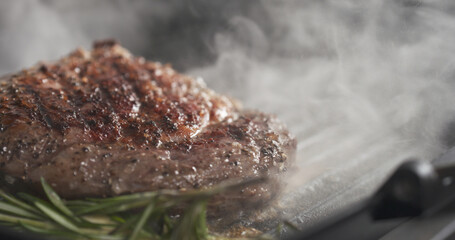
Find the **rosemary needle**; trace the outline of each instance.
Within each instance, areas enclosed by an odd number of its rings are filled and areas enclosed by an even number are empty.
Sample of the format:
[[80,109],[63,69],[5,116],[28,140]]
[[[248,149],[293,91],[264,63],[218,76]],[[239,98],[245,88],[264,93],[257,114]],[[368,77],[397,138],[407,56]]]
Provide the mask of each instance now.
[[142,214],[133,231],[130,237],[129,236],[129,240],[136,240],[138,236],[139,233],[143,227],[150,215],[154,206],[154,202],[150,202]]
[[[152,192],[138,193],[107,198],[93,198],[68,201],[61,199],[58,195],[45,180],[41,178],[41,184],[47,199],[42,199],[26,193],[20,193],[13,195],[0,190],[0,224],[8,224],[18,229],[60,239],[78,240],[83,239],[106,240],[136,240],[155,239],[159,240],[174,239],[230,239],[222,237],[210,235],[206,223],[206,203],[214,195],[222,192],[245,187],[266,180],[262,178],[239,182],[227,182],[208,189],[188,191],[166,190]],[[183,205],[188,207],[180,218],[172,217],[175,208]]]

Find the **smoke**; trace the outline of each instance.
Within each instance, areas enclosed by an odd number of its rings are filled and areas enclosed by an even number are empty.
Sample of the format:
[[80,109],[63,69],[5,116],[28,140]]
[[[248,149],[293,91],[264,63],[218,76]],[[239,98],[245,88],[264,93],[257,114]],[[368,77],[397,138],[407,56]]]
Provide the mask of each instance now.
[[395,166],[409,157],[430,160],[447,150],[448,127],[455,117],[455,44],[455,4],[448,1],[377,0],[365,1],[352,0],[346,1],[327,0],[321,1],[199,1],[96,1],[80,1],[78,5],[67,1],[0,2],[0,73],[11,72],[31,65],[41,59],[49,60],[56,59],[79,45],[88,47],[93,39],[115,37],[134,53],[155,60],[170,62],[194,76],[202,76],[210,87],[241,100],[246,107],[274,113],[288,125],[299,141],[297,159],[298,174],[289,180],[288,190],[279,203],[296,207],[300,215],[283,207],[284,215],[297,223],[308,223],[370,194]]
[[245,17],[231,18],[230,28],[215,35],[215,41],[218,57],[213,66],[198,68],[191,71],[192,75],[202,75],[209,85],[242,100],[247,108],[253,108],[274,113],[286,122],[299,141],[297,160],[297,173],[288,182],[288,191],[281,200],[285,215],[296,223],[309,225],[340,208],[353,203],[371,194],[391,171],[401,162],[410,158],[431,160],[446,150],[448,146],[443,140],[447,133],[447,125],[454,120],[455,55],[455,15],[455,5],[448,2],[396,1],[295,1],[283,3],[263,1],[262,5],[272,20],[272,28],[265,28],[262,24]]
[[431,3],[395,1],[370,1],[366,3],[359,1],[308,1],[303,3],[264,3],[269,15],[274,17],[274,28],[267,38],[258,24],[246,18],[233,18],[231,22],[232,30],[219,33],[215,36],[219,56],[214,66],[193,69],[191,73],[202,75],[212,86],[243,100],[248,107],[259,108],[292,118],[286,119],[297,134],[309,128],[321,130],[332,127],[346,128],[352,131],[350,135],[360,134],[395,135],[403,141],[413,142],[419,150],[424,145],[423,157],[431,156],[441,145],[439,141],[445,125],[452,120],[454,107],[450,104],[453,100],[454,54],[455,48],[452,43],[455,38],[453,21],[455,16],[441,11],[448,6]]
[[334,126],[353,126],[353,135],[357,132],[371,132],[402,135],[410,141],[425,142],[438,136],[442,127],[452,116],[453,108],[451,104],[453,86],[452,82],[455,47],[451,43],[455,36],[453,26],[447,23],[453,22],[454,18],[433,7],[417,6],[413,7],[399,2],[370,1],[366,3],[351,1],[308,1],[301,4],[294,2],[290,4],[266,3],[269,14],[276,17],[276,28],[267,39],[257,24],[245,18],[232,18],[232,31],[220,33],[215,37],[219,56],[215,65],[205,68],[193,69],[192,73],[204,76],[207,81],[220,91],[228,91],[232,95],[243,100],[248,107],[260,108],[285,115],[300,115],[298,125],[294,125],[296,132],[309,125],[319,128]]

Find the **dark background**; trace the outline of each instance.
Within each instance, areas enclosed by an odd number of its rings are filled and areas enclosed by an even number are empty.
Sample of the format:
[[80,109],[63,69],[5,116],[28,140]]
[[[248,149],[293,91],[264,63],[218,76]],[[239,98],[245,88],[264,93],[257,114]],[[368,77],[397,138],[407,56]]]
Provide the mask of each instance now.
[[179,70],[186,70],[191,67],[207,65],[216,59],[217,53],[214,43],[216,33],[233,31],[231,19],[235,17],[247,16],[260,26],[262,32],[270,33],[269,17],[261,2],[256,0],[246,1],[239,0],[223,1],[194,0],[186,1],[171,0],[167,1],[149,0],[134,0],[130,1],[110,0],[93,1],[87,0],[78,1],[58,0],[41,0],[37,1],[0,1],[0,74],[12,72],[35,63],[39,60],[50,60],[57,59],[78,46],[89,48],[93,40],[109,38],[114,38],[118,40],[135,54],[144,56],[149,59],[172,63]]

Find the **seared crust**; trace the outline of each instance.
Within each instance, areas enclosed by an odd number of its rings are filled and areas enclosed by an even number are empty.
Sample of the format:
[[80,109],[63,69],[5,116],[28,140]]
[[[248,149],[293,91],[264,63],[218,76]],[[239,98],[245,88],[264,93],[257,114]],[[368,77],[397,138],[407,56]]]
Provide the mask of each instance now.
[[[169,66],[134,57],[113,41],[97,42],[92,52],[77,50],[65,58],[55,63],[43,64],[0,80],[0,171],[10,179],[19,179],[31,186],[37,186],[42,175],[61,196],[68,198],[95,196],[108,196],[161,189],[190,189],[210,186],[227,179],[246,178],[263,175],[276,176],[285,169],[294,152],[296,143],[283,125],[272,116],[261,113],[240,110],[235,102],[206,88],[203,82],[177,73]],[[236,193],[226,194],[214,200],[224,202],[226,207],[238,207],[246,202],[253,204],[268,201],[278,189],[274,182],[248,188]],[[241,200],[231,204],[225,198]]]

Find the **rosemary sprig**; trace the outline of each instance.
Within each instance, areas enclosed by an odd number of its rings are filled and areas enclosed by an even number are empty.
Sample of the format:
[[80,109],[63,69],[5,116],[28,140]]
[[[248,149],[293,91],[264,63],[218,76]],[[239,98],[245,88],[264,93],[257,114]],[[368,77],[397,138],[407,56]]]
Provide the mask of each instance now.
[[[61,199],[58,195],[45,180],[41,178],[41,184],[46,195],[47,199],[41,199],[26,193],[20,193],[13,195],[0,190],[0,224],[8,224],[18,229],[36,233],[52,238],[76,240],[83,239],[127,240],[164,239],[180,239],[184,240],[203,239],[220,239],[216,236],[210,235],[206,223],[206,208],[208,200],[214,195],[222,192],[241,188],[264,181],[264,177],[241,182],[227,182],[208,189],[187,191],[167,190],[132,194],[107,198],[91,198],[83,200],[68,201]],[[188,206],[181,217],[176,217],[172,215],[175,209],[183,206]]]

